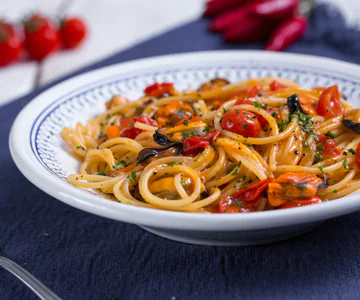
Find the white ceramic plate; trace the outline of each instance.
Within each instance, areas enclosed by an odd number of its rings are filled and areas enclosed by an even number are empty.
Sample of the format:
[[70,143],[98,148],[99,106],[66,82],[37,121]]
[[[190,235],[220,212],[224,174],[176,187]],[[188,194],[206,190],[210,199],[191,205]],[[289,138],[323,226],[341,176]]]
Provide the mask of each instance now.
[[339,85],[340,90],[348,96],[350,102],[359,105],[358,101],[360,92],[360,66],[324,58],[301,55],[251,51],[219,51],[217,52],[200,52],[143,59],[99,69],[70,79],[51,88],[38,96],[21,111],[12,128],[10,138],[10,148],[14,161],[22,173],[35,185],[50,195],[72,206],[91,213],[116,220],[137,224],[151,232],[172,239],[190,243],[214,245],[251,245],[278,241],[307,231],[325,220],[352,212],[360,209],[360,199],[358,193],[328,203],[291,209],[260,212],[245,214],[200,214],[165,211],[135,207],[107,200],[88,191],[79,189],[67,183],[65,179],[68,174],[78,173],[79,164],[65,149],[59,134],[63,127],[72,126],[79,121],[84,122],[104,110],[104,102],[110,98],[112,94],[118,93],[132,99],[138,98],[146,86],[155,82],[174,82],[178,89],[194,88],[214,77],[224,77],[232,82],[259,77],[282,77],[296,81],[305,87]]

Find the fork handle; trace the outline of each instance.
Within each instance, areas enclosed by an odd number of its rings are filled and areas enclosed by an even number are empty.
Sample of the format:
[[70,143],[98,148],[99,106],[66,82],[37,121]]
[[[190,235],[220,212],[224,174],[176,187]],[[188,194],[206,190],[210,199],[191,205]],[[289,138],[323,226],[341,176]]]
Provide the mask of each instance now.
[[0,266],[11,273],[19,279],[31,289],[40,299],[45,300],[62,300],[42,283],[27,271],[14,262],[4,257],[0,256]]

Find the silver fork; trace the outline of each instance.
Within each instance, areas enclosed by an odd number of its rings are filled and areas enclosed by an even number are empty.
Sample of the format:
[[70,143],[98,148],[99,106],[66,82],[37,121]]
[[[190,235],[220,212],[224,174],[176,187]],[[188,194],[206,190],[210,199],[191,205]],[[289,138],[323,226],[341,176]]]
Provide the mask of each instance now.
[[27,271],[14,262],[4,257],[0,256],[0,266],[11,273],[19,279],[31,289],[40,299],[45,300],[61,300],[61,299],[37,279]]

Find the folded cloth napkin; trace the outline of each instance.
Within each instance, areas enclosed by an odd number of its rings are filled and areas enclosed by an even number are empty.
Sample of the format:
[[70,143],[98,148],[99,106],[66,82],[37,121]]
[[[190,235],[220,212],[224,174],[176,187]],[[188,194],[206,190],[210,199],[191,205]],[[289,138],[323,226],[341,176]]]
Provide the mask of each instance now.
[[[35,187],[22,176],[13,163],[7,146],[10,127],[15,117],[24,105],[53,83],[16,101],[0,108],[0,229],[0,253],[22,265],[64,299],[269,299],[360,299],[360,233],[360,212],[332,220],[310,233],[281,243],[255,247],[212,247],[188,245],[167,240],[148,233],[136,226],[97,217],[68,206],[52,198]],[[77,72],[76,74],[111,64],[148,56],[191,51],[225,49],[259,49],[262,45],[227,45],[217,36],[207,32],[208,20],[198,20],[161,35]],[[337,44],[336,28],[329,30],[324,24],[330,23],[323,17],[324,11],[315,11],[307,35],[287,51],[331,57],[356,63],[360,61],[360,56],[356,51],[359,40],[350,38],[352,29],[343,28],[341,42],[347,41],[347,50]],[[37,299],[26,287],[5,271],[0,270],[0,299]]]

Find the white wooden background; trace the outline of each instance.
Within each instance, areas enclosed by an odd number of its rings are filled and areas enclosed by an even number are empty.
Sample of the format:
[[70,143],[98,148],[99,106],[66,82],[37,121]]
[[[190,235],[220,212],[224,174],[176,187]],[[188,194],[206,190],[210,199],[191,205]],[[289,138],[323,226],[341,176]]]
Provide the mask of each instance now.
[[[33,62],[23,62],[4,68],[0,68],[0,106],[18,97],[31,91],[38,86],[103,58],[117,51],[125,49],[134,44],[170,29],[181,24],[198,18],[201,14],[205,0],[9,0],[0,0],[0,18],[4,17],[12,21],[19,21],[27,14],[33,11],[39,11],[53,17],[58,17],[64,15],[75,15],[83,17],[89,26],[89,35],[85,43],[78,49],[70,51],[63,51],[55,54],[40,64]],[[335,3],[343,10],[350,23],[357,24],[360,14],[360,0],[320,0]]]

